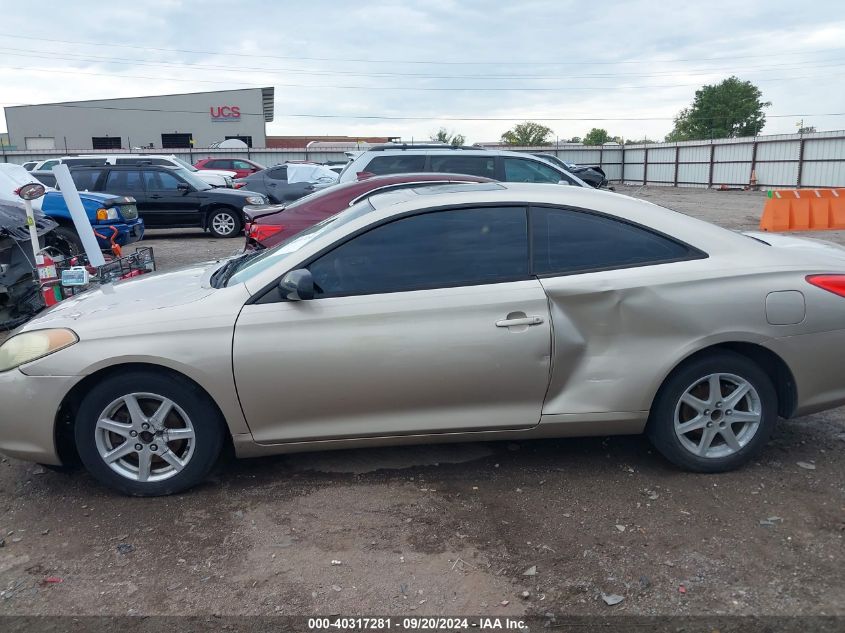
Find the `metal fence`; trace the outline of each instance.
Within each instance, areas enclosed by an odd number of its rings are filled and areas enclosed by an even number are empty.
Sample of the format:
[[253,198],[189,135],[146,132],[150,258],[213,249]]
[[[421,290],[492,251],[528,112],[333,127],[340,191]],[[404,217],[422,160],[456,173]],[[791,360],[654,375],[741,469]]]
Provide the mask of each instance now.
[[762,187],[845,187],[845,130],[815,133],[761,136],[744,138],[633,145],[610,144],[601,146],[562,145],[539,147],[486,146],[530,152],[552,154],[567,162],[601,165],[611,181],[633,184],[704,187],[741,187],[751,184],[752,175],[756,175],[756,184]]
[[[845,187],[845,130],[805,134],[775,135],[744,138],[638,145],[620,145],[586,146],[575,144],[535,147],[494,146],[517,151],[552,154],[567,162],[602,165],[610,181],[634,184],[704,187],[740,187],[749,185],[754,174],[760,187]],[[191,163],[202,158],[220,156],[251,159],[267,166],[293,160],[307,160],[321,162],[345,161],[347,147],[321,147],[317,149],[276,149],[254,148],[236,151],[221,149],[152,149],[133,152],[140,154],[174,154]],[[25,150],[5,151],[0,146],[0,161],[22,164],[27,161],[71,154],[110,154],[114,151],[29,151]]]

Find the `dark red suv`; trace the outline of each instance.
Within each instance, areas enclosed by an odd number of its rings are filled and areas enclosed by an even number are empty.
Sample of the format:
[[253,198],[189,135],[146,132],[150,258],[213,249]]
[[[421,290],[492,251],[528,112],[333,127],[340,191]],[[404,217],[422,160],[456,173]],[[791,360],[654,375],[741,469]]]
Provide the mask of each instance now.
[[245,208],[247,241],[245,250],[253,250],[275,246],[318,222],[347,208],[354,203],[375,194],[402,188],[461,182],[495,182],[488,178],[468,175],[439,173],[407,173],[372,177],[361,181],[355,181],[332,186],[309,195],[287,205],[271,205]]

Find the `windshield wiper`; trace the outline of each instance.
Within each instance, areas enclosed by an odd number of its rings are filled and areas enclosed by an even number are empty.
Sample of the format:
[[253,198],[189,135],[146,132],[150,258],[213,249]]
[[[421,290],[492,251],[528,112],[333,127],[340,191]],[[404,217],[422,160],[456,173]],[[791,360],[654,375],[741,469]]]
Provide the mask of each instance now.
[[227,261],[219,270],[214,273],[213,278],[214,287],[218,288],[225,287],[230,279],[241,267],[245,262],[260,254],[260,251],[256,252],[244,253]]

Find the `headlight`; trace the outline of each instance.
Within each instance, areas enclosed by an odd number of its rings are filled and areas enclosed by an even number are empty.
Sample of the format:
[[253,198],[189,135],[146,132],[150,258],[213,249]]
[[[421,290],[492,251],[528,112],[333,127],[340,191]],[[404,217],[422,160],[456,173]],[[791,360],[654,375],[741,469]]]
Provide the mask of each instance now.
[[99,208],[96,215],[98,221],[119,220],[118,210],[114,208]]
[[75,344],[79,340],[77,336],[72,330],[61,328],[30,331],[19,334],[5,341],[0,347],[0,372],[4,372],[15,368],[21,365],[38,359]]
[[253,205],[262,205],[266,203],[265,197],[261,196],[249,196],[245,199],[247,203]]

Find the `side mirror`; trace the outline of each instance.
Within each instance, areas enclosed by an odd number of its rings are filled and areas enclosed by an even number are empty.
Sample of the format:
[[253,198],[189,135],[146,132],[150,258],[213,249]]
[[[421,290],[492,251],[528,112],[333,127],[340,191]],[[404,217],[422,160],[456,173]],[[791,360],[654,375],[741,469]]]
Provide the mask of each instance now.
[[279,290],[282,297],[287,300],[291,301],[310,300],[314,298],[314,286],[312,274],[308,269],[298,269],[289,272],[283,277],[279,283]]
[[192,190],[191,186],[187,183],[181,182],[177,184],[177,189],[185,193],[192,191]]

